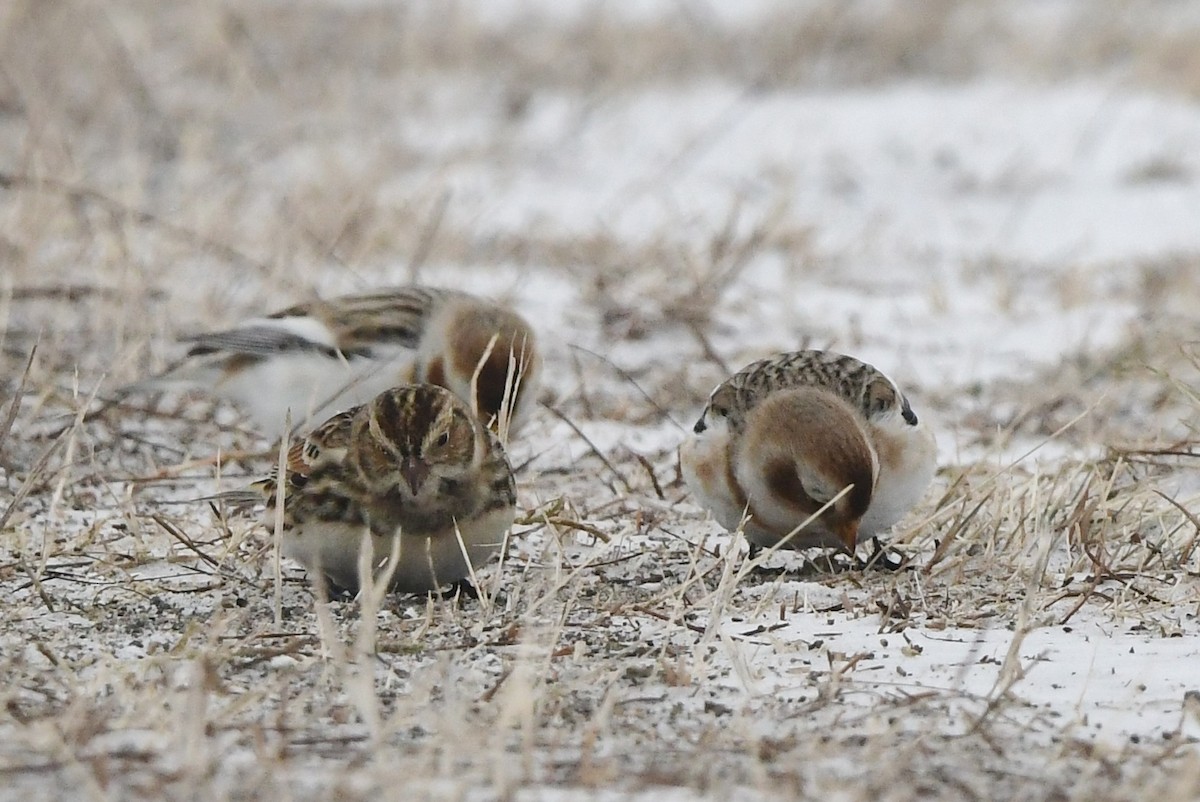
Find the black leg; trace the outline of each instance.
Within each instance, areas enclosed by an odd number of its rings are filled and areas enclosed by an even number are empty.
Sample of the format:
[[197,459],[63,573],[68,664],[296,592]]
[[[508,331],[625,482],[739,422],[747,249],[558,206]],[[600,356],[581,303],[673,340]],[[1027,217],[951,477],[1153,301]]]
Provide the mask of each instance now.
[[895,571],[904,567],[907,563],[907,558],[897,551],[884,549],[878,537],[873,537],[872,541],[873,553],[864,561],[859,561],[861,570],[876,570]]
[[325,575],[322,575],[312,581],[319,582],[323,585],[324,596],[327,601],[343,601],[352,600],[356,595],[358,591],[358,587],[350,588],[341,586]]
[[479,592],[468,579],[461,579],[451,584],[451,586],[439,594],[442,599],[452,599],[460,594],[462,598],[479,599]]

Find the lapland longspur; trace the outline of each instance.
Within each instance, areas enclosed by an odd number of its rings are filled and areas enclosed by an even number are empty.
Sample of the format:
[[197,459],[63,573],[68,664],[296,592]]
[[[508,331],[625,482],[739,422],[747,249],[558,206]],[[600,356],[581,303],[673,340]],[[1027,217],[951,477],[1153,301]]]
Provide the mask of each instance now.
[[[294,442],[288,453],[284,499],[282,553],[304,565],[310,572],[323,575],[336,587],[355,594],[359,586],[359,559],[364,533],[369,532],[376,576],[390,575],[390,589],[407,592],[424,592],[469,579],[473,570],[496,555],[515,516],[515,486],[512,472],[499,438],[473,415],[461,398],[431,383],[387,389],[368,403],[333,416],[307,436]],[[278,476],[274,473],[250,487],[266,506],[265,525],[274,526]],[[397,538],[400,556],[394,567],[388,564]]]
[[[692,435],[679,449],[685,482],[721,524],[732,531],[742,525],[752,545],[793,547],[836,546],[852,552],[858,543],[893,525],[919,500],[932,478],[937,458],[932,431],[921,422],[896,384],[877,369],[852,357],[825,351],[812,350],[781,354],[749,365],[714,389]],[[833,499],[833,503],[805,527],[800,526]]]
[[523,318],[508,308],[459,291],[412,286],[302,303],[228,329],[184,338],[191,346],[185,358],[160,376],[133,387],[137,388],[175,382],[198,385],[238,404],[264,432],[281,433],[287,410],[303,430],[305,421],[319,421],[335,411],[364,403],[387,388],[422,381],[446,387],[468,403],[495,430],[507,432],[528,410],[536,393],[540,361],[533,331]]

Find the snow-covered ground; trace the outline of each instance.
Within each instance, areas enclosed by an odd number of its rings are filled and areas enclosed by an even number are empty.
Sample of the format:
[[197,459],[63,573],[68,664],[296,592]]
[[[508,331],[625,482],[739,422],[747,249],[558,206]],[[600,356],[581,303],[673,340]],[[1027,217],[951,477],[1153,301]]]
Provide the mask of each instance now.
[[[1129,18],[1082,3],[942,4],[918,11],[901,4],[507,3],[404,4],[323,1],[298,4],[117,3],[76,16],[15,10],[0,25],[12,44],[0,62],[0,601],[0,662],[9,678],[0,715],[0,796],[463,799],[1022,798],[1100,799],[1200,793],[1197,583],[1200,491],[1193,446],[1200,413],[1200,67],[1170,54],[1200,51],[1200,21],[1191,6],[1171,3]],[[546,403],[512,446],[524,513],[506,563],[486,570],[481,603],[389,599],[366,636],[355,603],[317,604],[295,565],[277,601],[269,538],[247,518],[222,519],[194,499],[216,485],[215,453],[266,448],[232,411],[200,396],[114,408],[56,442],[50,434],[99,387],[101,397],[179,355],[172,338],[306,298],[415,280],[506,298],[538,327],[546,352]],[[679,482],[675,450],[715,382],[754,358],[802,347],[832,347],[872,362],[897,379],[938,432],[940,472],[926,499],[892,537],[910,561],[901,571],[820,571],[798,555],[775,555],[751,571],[742,544],[714,523]],[[222,482],[265,470],[269,456],[221,465]],[[38,350],[10,431],[5,418],[34,343]],[[1105,57],[1099,43],[1134,42]]]

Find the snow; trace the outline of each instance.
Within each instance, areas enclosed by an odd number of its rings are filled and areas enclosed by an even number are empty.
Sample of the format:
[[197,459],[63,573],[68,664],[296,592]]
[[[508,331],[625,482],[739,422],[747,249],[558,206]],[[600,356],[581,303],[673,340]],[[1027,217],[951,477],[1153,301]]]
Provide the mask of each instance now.
[[[735,86],[661,89],[610,99],[599,109],[586,99],[539,96],[523,123],[500,130],[507,159],[489,164],[460,159],[462,132],[489,127],[491,112],[485,107],[454,117],[454,128],[413,144],[431,150],[442,146],[458,165],[447,177],[455,194],[454,213],[487,231],[600,228],[637,241],[686,224],[680,233],[717,229],[735,204],[752,217],[780,203],[819,231],[818,249],[852,254],[868,276],[880,269],[875,260],[924,261],[931,252],[944,259],[997,258],[1037,262],[1065,258],[1113,261],[1197,246],[1200,230],[1190,213],[1200,191],[1188,177],[1199,169],[1200,111],[1193,104],[1083,83],[1042,87],[997,82],[964,86],[905,85],[837,92],[750,92]],[[1138,177],[1154,164],[1172,168],[1165,177]],[[476,97],[469,91],[459,102],[466,108]]]
[[[862,654],[842,681],[854,688],[861,705],[886,695],[931,693],[969,701],[979,711],[986,700],[1000,699],[1054,719],[1056,729],[1069,737],[1112,743],[1163,741],[1180,733],[1186,693],[1196,690],[1194,678],[1187,672],[1162,671],[1164,665],[1184,666],[1198,657],[1197,646],[1179,630],[1173,638],[1149,634],[1144,627],[1101,618],[1033,629],[1019,638],[1013,686],[1006,685],[1005,668],[1008,652],[1017,635],[1000,621],[979,628],[908,629],[899,634],[884,632],[878,617],[849,617],[842,613],[815,613],[807,598],[800,612],[780,627],[777,615],[735,619],[722,626],[730,661],[753,667],[743,692],[752,696],[795,696],[799,679],[831,667],[824,656],[837,655],[840,662]],[[809,589],[797,586],[795,593],[806,594]]]

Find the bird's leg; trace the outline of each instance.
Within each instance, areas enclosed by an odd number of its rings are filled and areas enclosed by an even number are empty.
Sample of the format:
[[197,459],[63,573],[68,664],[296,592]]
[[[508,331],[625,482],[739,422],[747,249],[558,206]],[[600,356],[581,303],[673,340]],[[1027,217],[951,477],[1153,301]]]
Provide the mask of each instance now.
[[[323,587],[319,589],[323,594],[326,601],[346,601],[351,600],[356,597],[358,591],[357,587],[353,588],[343,587],[332,580],[329,576],[323,574],[318,578],[314,578],[313,582],[320,582]],[[318,591],[316,587],[313,591]]]
[[859,562],[859,567],[864,570],[873,569],[892,571],[899,570],[907,564],[907,558],[902,554],[894,550],[888,550],[884,549],[878,537],[873,537],[871,541],[873,549],[872,554],[864,560]]
[[451,584],[447,589],[439,593],[440,598],[444,600],[454,599],[457,596],[478,600],[479,598],[479,592],[468,579],[460,579]]

